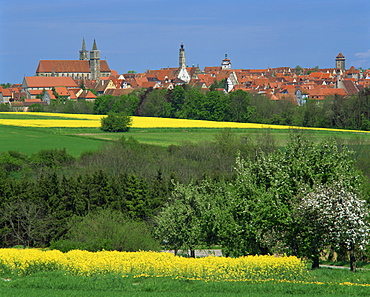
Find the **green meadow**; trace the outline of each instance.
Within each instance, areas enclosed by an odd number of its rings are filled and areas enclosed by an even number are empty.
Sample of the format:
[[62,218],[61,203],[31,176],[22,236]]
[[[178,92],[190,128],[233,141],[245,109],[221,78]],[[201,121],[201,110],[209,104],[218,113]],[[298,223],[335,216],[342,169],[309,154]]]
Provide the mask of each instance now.
[[0,296],[15,296],[19,297],[42,296],[87,296],[91,297],[100,296],[130,296],[151,297],[158,296],[162,297],[185,296],[200,297],[269,296],[273,297],[282,296],[334,296],[338,297],[351,296],[370,296],[370,285],[365,286],[360,284],[367,284],[370,277],[370,271],[363,270],[353,273],[346,269],[335,269],[321,268],[310,272],[310,281],[300,283],[290,282],[263,281],[259,282],[241,281],[234,282],[222,281],[213,281],[209,282],[197,280],[179,279],[174,279],[167,277],[141,277],[112,275],[92,276],[88,277],[82,276],[75,276],[58,271],[40,272],[20,277],[16,276],[12,277],[0,275]]
[[[223,129],[211,128],[131,128],[129,132],[115,133],[107,133],[102,131],[98,128],[45,128],[23,127],[0,125],[0,152],[4,152],[10,150],[19,151],[28,155],[44,149],[65,148],[67,152],[76,157],[80,156],[84,151],[95,151],[108,142],[114,141],[123,137],[127,138],[131,137],[140,142],[165,147],[172,145],[180,144],[184,142],[192,142],[213,141],[217,135]],[[314,130],[298,130],[314,139],[319,140],[326,138],[334,138],[339,139],[350,146],[360,146],[366,150],[370,149],[370,133]],[[248,141],[248,139],[255,139],[266,133],[270,134],[275,140],[276,146],[283,147],[289,141],[292,131],[288,129],[230,129],[231,132],[242,141]]]

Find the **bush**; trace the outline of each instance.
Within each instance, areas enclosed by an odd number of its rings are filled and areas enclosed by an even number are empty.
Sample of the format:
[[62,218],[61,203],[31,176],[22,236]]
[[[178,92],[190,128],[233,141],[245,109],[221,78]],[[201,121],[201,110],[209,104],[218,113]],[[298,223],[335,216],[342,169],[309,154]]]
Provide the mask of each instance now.
[[11,108],[9,104],[0,104],[0,112],[7,112],[11,111]]
[[108,113],[108,116],[101,119],[101,129],[108,132],[128,132],[131,125],[131,118],[124,113],[122,112],[120,113]]
[[44,107],[39,103],[33,103],[35,104],[31,104],[28,109],[29,112],[42,112],[44,111]]
[[108,250],[127,251],[132,252],[142,250],[159,250],[160,247],[156,240],[154,240],[149,227],[145,222],[130,220],[125,215],[118,211],[114,211],[109,209],[105,209],[94,213],[90,213],[84,217],[77,217],[71,221],[69,230],[63,238],[51,244],[51,248],[60,250],[64,252],[74,249],[88,250],[93,252],[101,250]]
[[53,168],[60,167],[63,165],[71,164],[75,159],[72,155],[68,154],[65,148],[61,148],[63,149],[49,149],[41,150],[31,156],[31,161],[34,165],[34,166],[38,168],[41,167],[46,167]]

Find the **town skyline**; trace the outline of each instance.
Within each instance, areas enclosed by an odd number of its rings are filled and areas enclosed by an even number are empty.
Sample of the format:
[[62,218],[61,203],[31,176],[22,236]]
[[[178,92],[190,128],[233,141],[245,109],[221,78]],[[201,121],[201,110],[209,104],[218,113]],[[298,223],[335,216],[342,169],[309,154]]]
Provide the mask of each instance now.
[[87,1],[55,3],[51,1],[38,0],[31,3],[22,0],[10,1],[4,0],[1,15],[0,82],[20,83],[24,76],[33,76],[40,60],[71,60],[78,59],[78,51],[81,46],[81,41],[84,37],[89,51],[95,39],[101,52],[101,58],[109,63],[110,68],[122,73],[132,70],[137,72],[178,66],[178,46],[183,43],[186,50],[187,66],[197,65],[202,69],[208,66],[219,66],[226,53],[234,69],[265,69],[269,67],[294,67],[298,65],[304,68],[319,66],[321,68],[334,68],[334,58],[340,51],[346,58],[346,65],[365,69],[370,68],[369,17],[366,11],[370,11],[370,4],[364,0],[344,1],[293,1],[289,0],[277,1],[267,0],[256,3],[252,1],[202,1],[201,3],[191,0],[184,3],[175,3],[166,0],[153,3],[149,1],[119,1],[107,0],[103,5]]

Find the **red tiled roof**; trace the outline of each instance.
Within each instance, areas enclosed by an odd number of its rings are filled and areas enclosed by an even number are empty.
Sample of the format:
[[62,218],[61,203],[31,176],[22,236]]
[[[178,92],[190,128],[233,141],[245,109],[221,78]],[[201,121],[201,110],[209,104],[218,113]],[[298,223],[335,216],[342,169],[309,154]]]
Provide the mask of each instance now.
[[24,102],[27,103],[37,103],[44,102],[40,99],[24,99]]
[[55,91],[61,96],[68,96],[70,95],[68,89],[65,87],[55,87]]
[[[39,64],[37,68],[36,73],[53,73],[51,72],[60,73],[90,73],[90,60],[40,60]],[[100,72],[109,72],[111,71],[106,61],[104,60],[100,60]]]
[[28,92],[32,95],[38,95],[42,93],[44,91],[42,90],[29,90]]
[[220,71],[221,71],[222,67],[221,66],[217,66],[215,67],[205,67],[204,70],[205,73],[216,73]]
[[10,89],[6,88],[5,87],[2,91],[3,96],[7,97],[11,97],[11,93]]
[[215,78],[213,77],[209,74],[198,74],[198,78],[200,82],[208,83],[211,84],[213,83]]
[[117,71],[115,70],[111,70],[111,76],[115,77],[113,78],[119,77],[119,75]]
[[74,80],[70,77],[40,77],[37,76],[33,77],[25,77],[26,82],[28,87],[31,88],[50,88],[59,86],[63,86],[67,87],[76,88],[78,87]]
[[152,81],[148,82],[143,82],[142,85],[143,88],[151,88],[152,87],[153,88],[156,84],[156,82],[150,82]]
[[339,53],[336,58],[344,58],[344,55],[341,53]]
[[346,72],[349,74],[356,74],[360,73],[360,71],[355,69],[354,65],[353,67],[352,65],[351,68]]
[[122,95],[126,94],[126,95],[131,93],[132,91],[133,93],[133,89],[132,88],[128,88],[126,89],[108,89],[105,94],[116,96],[118,97]]
[[269,79],[265,78],[257,78],[259,79],[254,79],[254,84],[262,86],[260,85],[264,85],[267,86],[269,83]]
[[336,88],[314,88],[316,89],[307,90],[309,97],[312,97],[310,98],[321,100],[328,96],[335,95],[339,95],[346,96],[347,94],[344,89]]
[[90,91],[88,90],[84,90],[79,96],[78,98],[81,99],[95,99],[97,96]]

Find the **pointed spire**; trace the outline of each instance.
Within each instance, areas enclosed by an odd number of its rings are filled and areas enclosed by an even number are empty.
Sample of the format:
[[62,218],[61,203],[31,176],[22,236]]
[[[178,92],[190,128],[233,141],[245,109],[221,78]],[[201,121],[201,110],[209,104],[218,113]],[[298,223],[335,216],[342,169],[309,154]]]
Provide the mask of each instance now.
[[82,46],[82,51],[86,51],[86,46],[84,38],[83,37]]
[[94,43],[92,49],[93,50],[97,50],[97,47],[95,39],[94,38]]

